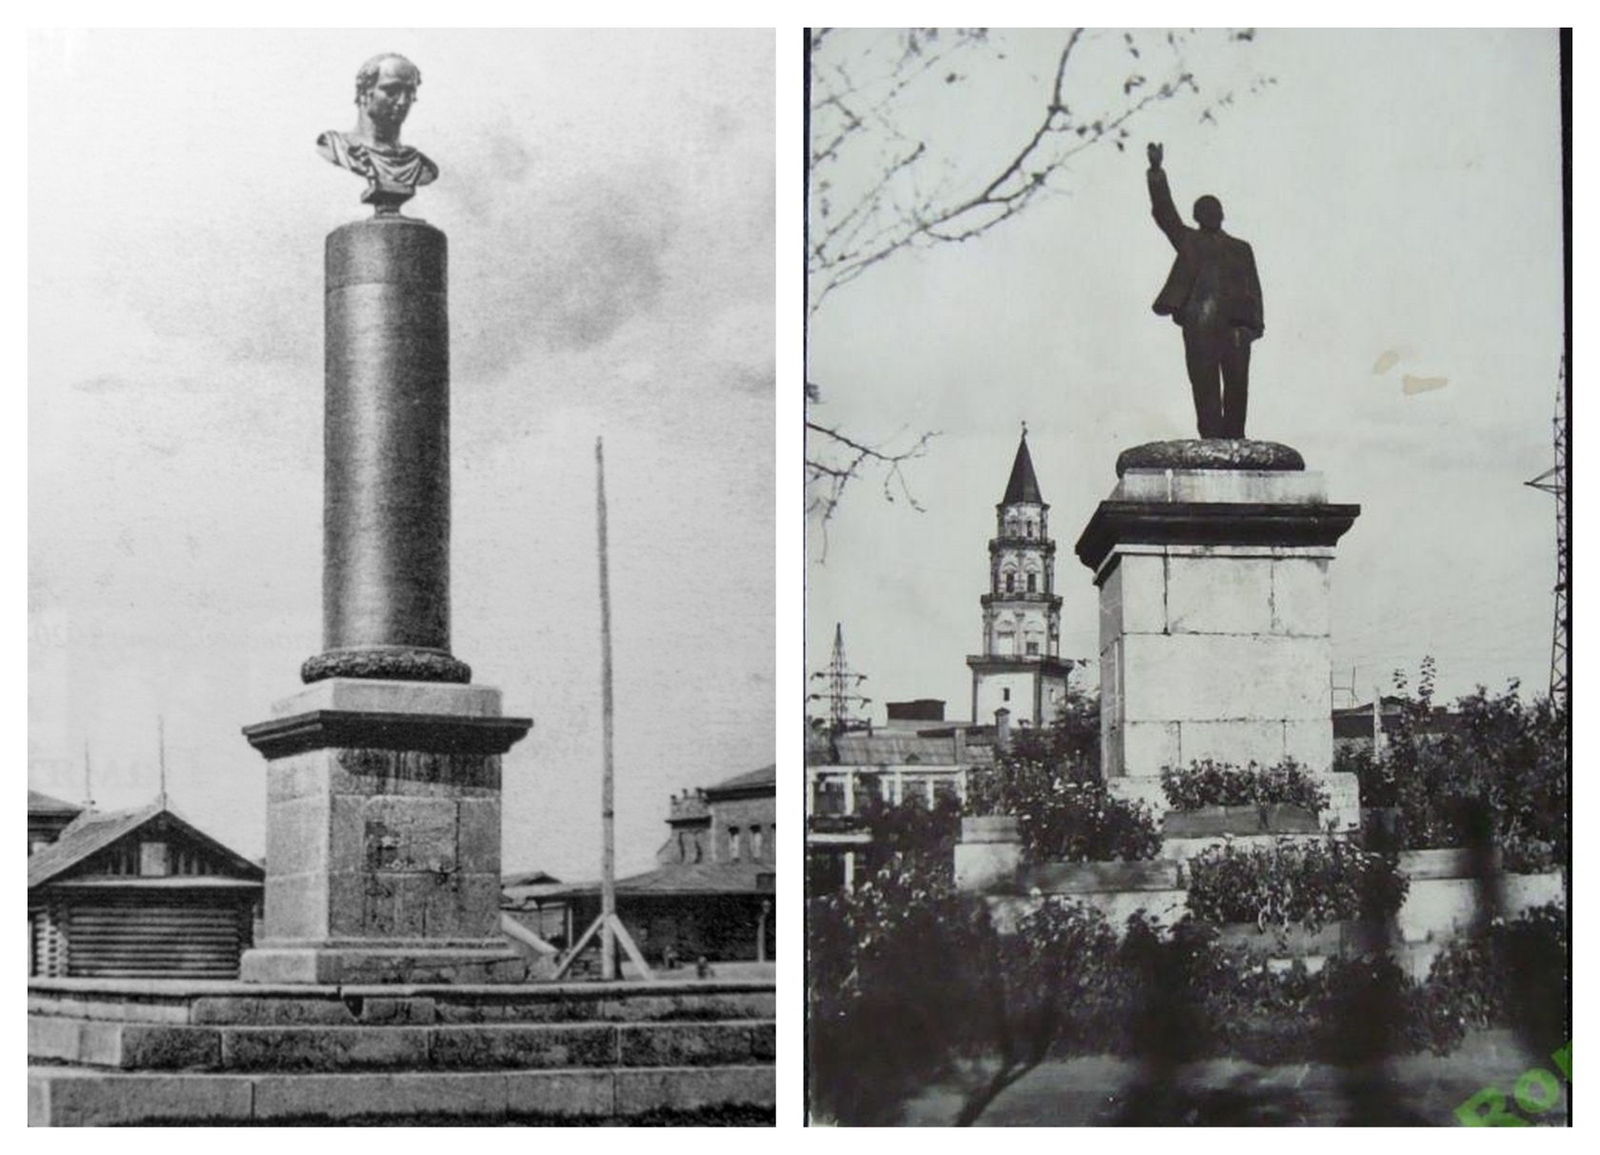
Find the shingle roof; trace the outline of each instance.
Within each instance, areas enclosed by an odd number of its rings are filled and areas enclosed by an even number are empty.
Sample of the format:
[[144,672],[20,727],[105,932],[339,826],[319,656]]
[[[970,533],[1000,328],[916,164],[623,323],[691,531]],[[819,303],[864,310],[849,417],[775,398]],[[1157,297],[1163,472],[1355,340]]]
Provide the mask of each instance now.
[[30,815],[76,815],[83,811],[82,807],[34,790],[30,788],[28,792],[28,809]]
[[[700,863],[668,866],[616,881],[616,892],[620,895],[741,894],[769,893],[773,887],[761,884],[761,876],[774,876],[776,867],[769,863]],[[600,893],[599,882],[585,882],[551,889],[550,897],[576,897]]]
[[1025,503],[1044,504],[1032,463],[1024,433],[1019,443],[1009,480],[1001,504]]
[[57,841],[33,854],[28,861],[28,885],[31,889],[55,878],[116,841],[163,815],[187,834],[206,845],[215,853],[229,860],[244,873],[260,878],[264,876],[263,869],[198,829],[158,800],[142,807],[112,812],[85,811],[66,827]]
[[706,788],[707,793],[716,793],[747,789],[762,786],[775,786],[775,765],[769,765],[759,769],[740,774],[724,780]]

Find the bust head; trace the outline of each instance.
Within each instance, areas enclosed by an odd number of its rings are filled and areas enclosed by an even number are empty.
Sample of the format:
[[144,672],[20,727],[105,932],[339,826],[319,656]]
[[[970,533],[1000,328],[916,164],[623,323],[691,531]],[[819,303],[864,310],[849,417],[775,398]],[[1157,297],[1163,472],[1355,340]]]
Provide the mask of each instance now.
[[1215,197],[1208,194],[1197,199],[1193,207],[1194,218],[1201,228],[1208,231],[1215,231],[1220,230],[1223,219],[1223,211],[1219,200]]
[[386,52],[370,59],[357,70],[355,100],[362,119],[371,122],[376,138],[395,139],[410,110],[422,81],[420,70],[404,56]]

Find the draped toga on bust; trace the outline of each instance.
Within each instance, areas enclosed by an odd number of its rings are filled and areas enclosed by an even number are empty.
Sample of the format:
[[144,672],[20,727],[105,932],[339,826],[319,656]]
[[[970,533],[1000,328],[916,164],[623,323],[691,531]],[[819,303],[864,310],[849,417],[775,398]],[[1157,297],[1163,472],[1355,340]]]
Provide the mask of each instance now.
[[438,167],[416,148],[405,145],[381,146],[364,143],[344,133],[329,129],[317,137],[317,150],[328,161],[369,179],[375,189],[411,192],[416,187],[432,183],[438,176]]

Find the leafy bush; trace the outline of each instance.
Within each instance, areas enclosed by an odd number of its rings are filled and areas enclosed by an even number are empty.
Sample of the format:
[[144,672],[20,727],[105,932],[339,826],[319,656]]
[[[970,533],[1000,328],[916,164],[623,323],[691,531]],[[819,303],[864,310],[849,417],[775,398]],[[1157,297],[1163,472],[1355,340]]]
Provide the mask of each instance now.
[[1094,699],[1073,693],[1052,727],[1015,734],[1010,749],[999,752],[994,767],[970,771],[965,812],[970,815],[1011,815],[1017,818],[1024,860],[1031,862],[1144,860],[1159,857],[1162,842],[1155,818],[1147,806],[1113,797],[1099,776],[1098,758],[1088,756],[1089,748],[1098,749],[1098,709]]
[[1197,917],[1216,923],[1254,922],[1261,927],[1297,924],[1314,931],[1329,922],[1357,918],[1386,918],[1397,911],[1409,884],[1388,858],[1360,850],[1340,839],[1317,840],[1281,838],[1271,846],[1244,847],[1228,842],[1208,849],[1188,862],[1188,907]]
[[987,1085],[976,1092],[965,1110],[975,1118],[995,1095],[1062,1044],[1088,1050],[1104,1023],[1093,1014],[1104,1005],[1116,936],[1099,912],[1076,904],[1049,900],[1018,919],[1013,933],[1002,935],[991,920],[987,904],[958,894],[907,860],[886,863],[851,892],[812,897],[808,903],[811,1090],[816,1111],[846,1124],[894,1123],[901,1104],[919,1088],[950,1073],[961,1058],[982,1055],[1000,1060]]
[[953,853],[960,836],[961,803],[952,795],[939,795],[930,806],[920,794],[914,794],[897,804],[878,799],[868,800],[857,812],[872,838],[862,852],[862,865],[869,874],[891,864],[901,870],[910,868],[927,873],[946,886],[953,884]]
[[1404,674],[1396,673],[1396,695],[1401,703],[1398,722],[1386,732],[1384,749],[1376,754],[1367,749],[1339,754],[1334,769],[1353,771],[1358,776],[1363,806],[1396,808],[1398,842],[1406,849],[1462,847],[1484,837],[1504,851],[1507,870],[1538,870],[1570,863],[1570,712],[1565,702],[1544,695],[1527,702],[1519,698],[1515,681],[1498,695],[1480,687],[1446,712],[1433,704],[1433,661],[1425,658],[1415,694],[1411,693]]
[[1317,814],[1329,807],[1329,797],[1323,786],[1307,769],[1290,758],[1267,768],[1252,762],[1243,767],[1207,760],[1190,762],[1188,770],[1164,766],[1161,772],[1162,789],[1170,805],[1178,811],[1193,811],[1209,806],[1229,806],[1285,804],[1300,806]]
[[1568,921],[1565,910],[1552,904],[1530,910],[1512,920],[1496,919],[1480,934],[1454,942],[1434,960],[1426,983],[1434,999],[1431,1009],[1437,1027],[1447,1030],[1510,1026],[1531,1037],[1538,1048],[1556,1047],[1570,1038],[1571,983]]
[[1108,1033],[1106,1050],[1160,1065],[1224,1056],[1265,1064],[1317,1061],[1365,1061],[1382,1054],[1447,1049],[1460,1037],[1438,1046],[1425,991],[1385,955],[1330,957],[1314,974],[1299,959],[1286,967],[1271,964],[1241,948],[1226,948],[1218,942],[1216,929],[1191,917],[1164,931],[1139,914],[1130,919],[1119,962],[1126,976],[1128,1029]]
[[968,814],[1008,814],[1017,817],[1023,857],[1028,862],[1136,861],[1158,858],[1162,840],[1154,816],[1146,805],[1113,797],[1103,782],[1071,782],[1035,766],[1001,766],[969,776]]

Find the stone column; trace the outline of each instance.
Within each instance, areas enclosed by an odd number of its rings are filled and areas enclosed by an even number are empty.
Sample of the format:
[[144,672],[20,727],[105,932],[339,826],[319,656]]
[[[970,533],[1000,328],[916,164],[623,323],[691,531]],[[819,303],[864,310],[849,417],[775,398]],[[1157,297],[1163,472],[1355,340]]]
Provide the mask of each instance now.
[[1329,574],[1335,544],[1359,516],[1359,505],[1329,503],[1322,474],[1307,472],[1298,452],[1267,442],[1162,442],[1127,451],[1118,459],[1119,484],[1091,517],[1075,548],[1099,588],[1102,752],[1103,771],[1117,793],[1149,802],[1158,814],[1167,807],[1159,786],[1160,770],[1202,760],[1270,765],[1289,757],[1326,778],[1339,828],[1355,827],[1360,818],[1351,775],[1332,776]]
[[521,979],[527,966],[500,934],[501,852],[501,757],[529,730],[529,719],[503,717],[498,689],[468,684],[470,669],[451,655],[449,628],[449,395],[445,236],[424,222],[389,214],[336,229],[326,244],[326,390],[323,611],[325,649],[301,668],[306,689],[274,705],[270,719],[245,729],[246,738],[269,760],[264,936],[240,964],[245,981],[340,984],[383,982],[476,982]]
[[450,655],[449,578],[450,500],[447,244],[445,234],[422,221],[391,214],[347,224],[328,235],[325,248],[325,487],[324,492],[323,653],[307,661],[301,675],[307,682],[338,676],[468,682],[471,670]]

